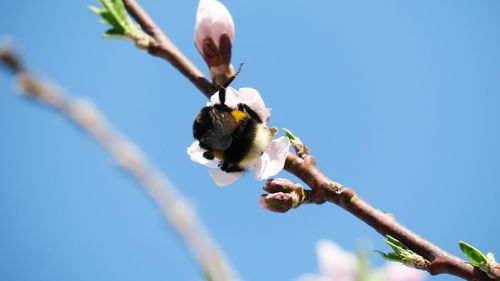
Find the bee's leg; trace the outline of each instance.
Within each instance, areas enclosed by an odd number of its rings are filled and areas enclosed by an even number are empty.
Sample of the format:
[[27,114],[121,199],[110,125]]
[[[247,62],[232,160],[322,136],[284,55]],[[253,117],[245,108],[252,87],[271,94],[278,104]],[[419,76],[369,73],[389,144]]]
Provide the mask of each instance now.
[[209,160],[213,160],[215,158],[212,151],[207,150],[207,152],[206,150],[203,154],[203,157]]
[[223,86],[220,86],[219,90],[218,93],[219,91],[219,96],[220,104],[225,105],[225,100],[226,94],[225,96],[226,90],[227,89]]
[[236,70],[235,74],[228,78],[225,82],[221,87],[226,88],[231,84],[238,75],[240,72],[244,63],[240,63],[240,64],[237,71]]
[[244,169],[243,169],[237,165],[231,164],[227,162],[223,162],[220,167],[221,170],[228,173],[244,172],[246,170]]
[[241,70],[244,63],[240,63],[238,69],[235,74],[227,79],[224,84],[219,87],[219,99],[221,104],[225,104],[225,97],[226,89],[234,80],[237,77]]
[[254,119],[258,120],[261,124],[263,121],[258,114],[252,109],[247,105],[242,103],[238,104],[238,109],[242,111],[246,111],[251,118]]

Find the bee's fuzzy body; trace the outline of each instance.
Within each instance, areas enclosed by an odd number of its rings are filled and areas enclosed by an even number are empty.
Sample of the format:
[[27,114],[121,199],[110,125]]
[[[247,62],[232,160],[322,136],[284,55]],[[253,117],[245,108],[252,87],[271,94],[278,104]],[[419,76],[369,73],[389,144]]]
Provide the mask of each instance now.
[[206,150],[204,157],[208,159],[218,158],[221,162],[220,169],[226,172],[243,172],[249,169],[258,159],[269,145],[272,139],[272,134],[268,127],[264,124],[258,115],[247,105],[240,103],[234,109],[222,104],[217,104],[203,108],[198,115],[193,125],[193,137],[199,141],[201,147]]

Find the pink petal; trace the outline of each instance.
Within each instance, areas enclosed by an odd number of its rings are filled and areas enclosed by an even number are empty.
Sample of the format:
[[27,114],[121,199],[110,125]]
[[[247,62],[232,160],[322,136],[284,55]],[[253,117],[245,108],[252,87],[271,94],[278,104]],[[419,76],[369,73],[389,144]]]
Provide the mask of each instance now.
[[266,169],[267,165],[270,161],[269,156],[265,152],[261,157],[260,156],[254,164],[255,168],[254,173],[254,176],[258,179],[256,180],[261,180],[266,179],[265,174]]
[[187,150],[188,155],[190,156],[191,160],[195,162],[206,166],[210,168],[217,168],[218,166],[218,162],[220,161],[214,160],[209,160],[204,157],[203,158],[203,153],[206,151],[199,146],[199,141],[197,140],[192,143],[192,144]]
[[280,137],[280,138],[273,140],[269,146],[259,158],[255,164],[255,169],[254,174],[257,179],[260,180],[266,179],[279,173],[283,169],[288,151],[289,151],[290,143],[289,139],[285,137]]
[[384,280],[389,281],[421,281],[425,279],[426,274],[424,271],[411,268],[395,262],[391,262],[386,264],[382,270],[382,273],[384,277]]
[[[235,108],[240,101],[238,91],[231,87],[226,88],[226,96],[225,105],[226,105],[232,108]],[[208,106],[214,105],[215,104],[220,103],[219,94],[217,91],[216,93],[211,96],[210,101],[207,105]]]
[[240,178],[242,174],[240,173],[227,173],[218,169],[210,169],[208,170],[210,175],[214,180],[217,186],[221,187],[229,185],[233,183]]
[[328,278],[324,276],[315,275],[311,274],[305,274],[296,279],[296,281],[333,281]]
[[320,240],[317,244],[317,251],[320,273],[328,278],[328,280],[343,281],[356,281],[358,268],[357,260],[354,254],[343,250],[336,244],[328,240]]
[[197,11],[195,27],[195,44],[201,53],[203,41],[206,38],[211,38],[218,48],[219,45],[219,39],[222,34],[227,33],[232,43],[234,36],[234,22],[227,8],[221,3],[215,0],[200,0]]
[[246,104],[256,112],[262,120],[263,122],[267,124],[270,116],[270,110],[266,107],[264,102],[258,91],[252,88],[240,88],[238,97],[242,103]]

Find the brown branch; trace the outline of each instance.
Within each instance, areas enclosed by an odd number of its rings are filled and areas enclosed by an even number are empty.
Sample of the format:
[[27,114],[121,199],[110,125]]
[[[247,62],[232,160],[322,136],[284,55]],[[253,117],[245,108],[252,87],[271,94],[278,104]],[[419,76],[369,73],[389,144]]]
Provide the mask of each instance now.
[[178,192],[165,176],[155,167],[149,161],[134,144],[113,129],[111,124],[104,117],[89,101],[73,100],[53,86],[43,81],[37,79],[25,70],[21,62],[10,49],[0,49],[0,65],[4,65],[16,75],[21,89],[30,97],[34,98],[56,110],[86,132],[105,148],[124,170],[133,176],[144,188],[164,213],[167,220],[187,245],[205,273],[213,280],[220,280],[231,281],[238,280],[229,263],[217,246],[215,242],[203,228],[194,210]]
[[0,60],[5,66],[8,70],[13,72],[15,74],[20,73],[24,71],[24,69],[21,63],[14,53],[5,48],[6,49],[0,49]]
[[[383,235],[390,235],[396,238],[415,252],[423,256],[431,262],[427,269],[433,275],[447,273],[468,280],[493,280],[481,271],[457,257],[450,254],[401,225],[393,218],[376,209],[363,200],[351,189],[345,188],[340,184],[329,179],[315,165],[315,159],[306,149],[298,152],[300,158],[289,152],[285,165],[285,169],[301,179],[313,189],[303,198],[308,203],[322,204],[327,201],[338,205],[357,217]],[[148,49],[152,54],[166,59],[195,84],[205,96],[209,97],[216,90],[200,72],[180,51],[155,24],[149,16],[139,5],[135,0],[123,0],[128,11],[148,34],[154,38],[158,43]]]
[[150,43],[147,48],[149,53],[155,56],[163,58],[169,62],[194,84],[208,99],[217,89],[189,59],[177,48],[167,36],[155,23],[140,5],[134,0],[123,0],[124,5],[130,14],[139,24],[146,33],[152,37],[155,41]]
[[430,242],[422,238],[396,221],[393,217],[384,213],[373,207],[359,197],[352,189],[344,187],[340,184],[331,180],[320,171],[311,159],[311,154],[304,160],[289,152],[285,165],[285,169],[298,177],[313,189],[309,201],[317,204],[321,204],[327,201],[340,206],[373,228],[382,235],[391,235],[400,241],[418,254],[423,256],[431,262],[427,269],[433,275],[446,273],[460,277],[467,280],[493,280],[484,273],[462,260],[446,252]]

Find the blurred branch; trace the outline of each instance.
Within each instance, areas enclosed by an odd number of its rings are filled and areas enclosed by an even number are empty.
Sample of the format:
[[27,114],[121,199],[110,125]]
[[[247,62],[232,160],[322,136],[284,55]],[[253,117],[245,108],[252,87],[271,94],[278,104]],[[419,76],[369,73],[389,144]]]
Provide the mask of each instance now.
[[[305,182],[312,189],[296,197],[297,189],[280,191],[280,196],[263,198],[263,204],[272,204],[276,211],[283,212],[296,207],[302,203],[312,203],[321,204],[327,201],[340,206],[373,228],[382,235],[391,235],[406,245],[412,250],[430,261],[429,265],[425,269],[434,275],[446,273],[460,277],[467,280],[492,280],[481,271],[457,257],[453,256],[401,225],[393,218],[376,209],[364,201],[351,189],[344,187],[340,184],[329,179],[317,168],[315,159],[303,143],[288,131],[287,133],[298,155],[289,152],[285,165],[285,169]],[[209,82],[200,74],[198,69],[193,65],[156,25],[149,16],[135,0],[123,0],[127,10],[137,21],[146,33],[153,37],[157,43],[154,47],[150,49],[150,53],[165,58],[182,73],[189,77],[186,73],[195,73],[197,78]],[[210,87],[199,87],[195,80],[190,78],[205,96],[209,97],[214,89],[206,90]],[[283,206],[275,205],[283,201]]]
[[193,208],[188,204],[159,170],[152,165],[135,145],[113,129],[96,107],[88,101],[78,99],[74,100],[65,95],[62,91],[44,81],[38,79],[25,70],[19,58],[9,49],[0,49],[0,62],[15,74],[19,85],[28,97],[35,98],[42,103],[46,104],[58,111],[85,131],[106,149],[124,170],[132,175],[145,189],[160,208],[169,222],[187,245],[203,269],[209,280],[223,280],[230,281],[237,280],[231,266],[208,233],[203,228]]

